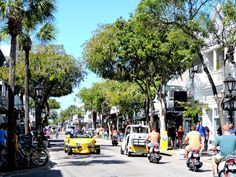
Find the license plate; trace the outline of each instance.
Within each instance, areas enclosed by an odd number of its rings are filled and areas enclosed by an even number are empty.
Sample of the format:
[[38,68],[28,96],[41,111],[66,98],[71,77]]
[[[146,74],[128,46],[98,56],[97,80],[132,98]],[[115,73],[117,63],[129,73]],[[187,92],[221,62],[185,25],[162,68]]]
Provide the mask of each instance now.
[[158,149],[154,149],[154,152],[159,152],[159,150]]
[[138,150],[137,149],[136,154],[143,154],[145,152],[142,150]]
[[193,157],[199,157],[199,154],[193,154]]
[[229,165],[228,168],[230,170],[236,170],[236,165]]

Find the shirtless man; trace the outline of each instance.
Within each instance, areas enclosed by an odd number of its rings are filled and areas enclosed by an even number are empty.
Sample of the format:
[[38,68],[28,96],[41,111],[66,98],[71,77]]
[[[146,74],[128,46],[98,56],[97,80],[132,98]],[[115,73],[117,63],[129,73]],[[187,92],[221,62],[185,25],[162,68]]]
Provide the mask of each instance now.
[[188,158],[188,153],[192,150],[200,150],[202,147],[202,143],[201,141],[202,139],[200,134],[197,130],[196,132],[196,128],[193,124],[191,127],[191,131],[187,133],[185,140],[185,144],[187,141],[189,144],[190,145],[186,146],[185,151],[186,149],[186,153],[185,156],[187,160]]
[[160,134],[155,130],[157,129],[153,127],[151,133],[150,132],[144,141],[147,142],[145,141],[150,140],[150,144],[149,142],[146,146],[147,152],[148,152],[149,147],[153,146],[151,145],[160,144],[158,143],[160,140]]

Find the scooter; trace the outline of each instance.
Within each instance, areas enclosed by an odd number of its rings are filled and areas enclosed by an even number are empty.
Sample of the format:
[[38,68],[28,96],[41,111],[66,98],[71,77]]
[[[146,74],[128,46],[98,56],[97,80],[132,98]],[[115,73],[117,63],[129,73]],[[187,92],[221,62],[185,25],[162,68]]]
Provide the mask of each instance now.
[[113,135],[112,138],[112,144],[113,146],[117,146],[118,144],[118,136],[117,135]]
[[235,177],[236,175],[236,156],[228,156],[223,160],[221,161],[218,168],[219,170],[218,176],[221,177]]
[[192,150],[189,154],[189,155],[188,159],[186,163],[190,170],[192,170],[196,172],[201,168],[203,164],[200,160],[200,154],[199,150]]
[[160,155],[159,146],[158,145],[154,145],[150,147],[149,148],[147,156],[150,163],[157,163],[161,160],[162,156]]

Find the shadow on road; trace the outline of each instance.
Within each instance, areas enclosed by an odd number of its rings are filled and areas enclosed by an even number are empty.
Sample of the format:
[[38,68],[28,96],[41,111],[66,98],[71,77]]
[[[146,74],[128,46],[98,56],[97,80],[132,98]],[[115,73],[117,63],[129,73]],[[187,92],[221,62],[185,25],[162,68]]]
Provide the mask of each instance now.
[[104,160],[98,159],[98,160],[82,161],[71,161],[63,163],[62,163],[58,166],[86,166],[93,165],[102,164],[104,165],[107,164],[105,165],[110,164],[123,164],[128,163],[128,161],[120,160]]
[[94,154],[85,154],[87,155],[82,154],[84,155],[74,154],[72,155],[68,155],[65,157],[62,158],[65,159],[82,159],[91,158],[95,159],[96,158],[109,158],[114,157],[110,155],[98,154],[100,155]]
[[16,176],[14,175],[16,177],[33,177],[31,176],[38,177],[43,177],[47,176],[56,177],[63,177],[63,176],[60,171],[61,170],[51,170],[49,171],[35,172],[24,174],[20,174]]
[[213,170],[205,169],[199,169],[197,173],[208,172]]

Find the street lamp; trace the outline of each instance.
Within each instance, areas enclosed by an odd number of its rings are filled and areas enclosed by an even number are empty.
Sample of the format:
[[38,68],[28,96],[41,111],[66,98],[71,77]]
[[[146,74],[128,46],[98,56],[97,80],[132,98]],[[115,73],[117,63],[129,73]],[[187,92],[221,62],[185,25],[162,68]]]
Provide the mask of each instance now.
[[41,98],[42,97],[42,93],[43,87],[41,84],[38,84],[35,88],[35,90],[37,98]]
[[42,128],[41,123],[41,112],[42,112],[40,100],[42,98],[42,94],[43,86],[41,84],[37,84],[39,85],[36,85],[35,89],[36,95],[36,107],[35,111],[36,127],[37,131],[40,132],[42,131],[41,128],[42,130],[41,126]]
[[227,90],[229,94],[226,94],[222,103],[222,106],[223,110],[228,110],[229,112],[229,121],[232,122],[233,122],[233,111],[236,110],[236,96],[233,96],[232,92],[235,91],[236,82],[235,78],[233,78],[229,73],[229,76],[223,81],[225,85],[225,89]]

